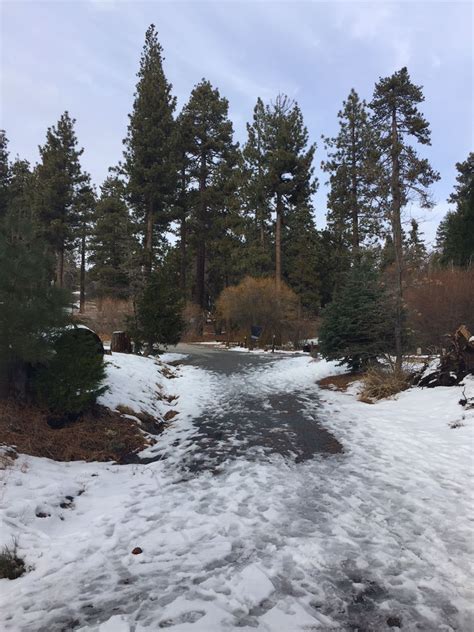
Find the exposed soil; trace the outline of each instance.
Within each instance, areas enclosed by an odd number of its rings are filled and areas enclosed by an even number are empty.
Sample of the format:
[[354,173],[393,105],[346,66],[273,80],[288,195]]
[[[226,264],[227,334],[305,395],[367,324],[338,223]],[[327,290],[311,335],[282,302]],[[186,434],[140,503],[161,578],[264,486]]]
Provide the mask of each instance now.
[[[119,463],[129,462],[130,457],[156,441],[145,433],[138,420],[129,419],[119,412],[115,412],[101,406],[96,406],[77,420],[62,428],[52,429],[47,422],[47,413],[33,406],[20,404],[10,400],[0,401],[0,444],[14,447],[18,452],[61,461],[83,460],[88,461],[115,461]],[[155,425],[153,434],[157,434],[158,427]]]
[[337,375],[329,376],[318,381],[317,383],[321,388],[326,389],[341,391],[346,391],[350,384],[361,379],[362,375],[360,374],[347,373]]

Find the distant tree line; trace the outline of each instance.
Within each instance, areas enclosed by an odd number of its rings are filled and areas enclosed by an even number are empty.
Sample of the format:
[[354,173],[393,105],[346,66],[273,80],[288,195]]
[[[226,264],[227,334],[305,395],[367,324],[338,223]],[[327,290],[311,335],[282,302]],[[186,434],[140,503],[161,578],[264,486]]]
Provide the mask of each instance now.
[[[367,103],[352,89],[339,112],[339,132],[334,138],[323,138],[328,157],[321,163],[328,176],[327,227],[316,229],[313,196],[319,184],[314,175],[316,144],[311,143],[299,105],[282,93],[267,104],[258,98],[243,147],[234,141],[228,101],[204,78],[196,85],[181,112],[176,113],[176,100],[163,69],[163,51],[153,24],[146,32],[122,159],[97,191],[81,165],[82,152],[75,131],[75,121],[67,111],[47,131],[37,166],[18,158],[10,162],[5,132],[0,135],[0,211],[2,239],[11,253],[0,260],[1,293],[5,296],[9,276],[23,275],[33,297],[54,302],[63,288],[79,288],[80,311],[84,310],[86,291],[93,295],[129,299],[135,310],[129,326],[137,342],[150,345],[179,339],[183,304],[192,303],[211,312],[223,290],[249,277],[274,277],[277,291],[284,284],[297,294],[301,311],[314,317],[359,273],[367,278],[367,264],[375,272],[378,285],[382,284],[393,333],[390,343],[400,365],[405,336],[405,288],[412,274],[427,264],[470,266],[474,252],[473,155],[458,165],[458,184],[449,200],[454,206],[439,227],[436,253],[428,257],[415,219],[406,230],[403,212],[409,201],[416,198],[424,208],[432,206],[428,187],[439,178],[426,159],[419,156],[414,145],[430,145],[430,126],[418,108],[424,99],[421,88],[412,82],[406,68],[376,82],[371,102]],[[380,306],[375,309],[378,324]]]

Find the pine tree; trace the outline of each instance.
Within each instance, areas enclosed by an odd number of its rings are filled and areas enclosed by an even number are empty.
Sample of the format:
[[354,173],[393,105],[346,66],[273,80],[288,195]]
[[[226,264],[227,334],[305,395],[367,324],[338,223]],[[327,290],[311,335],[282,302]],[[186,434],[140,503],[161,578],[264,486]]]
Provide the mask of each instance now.
[[91,184],[89,174],[84,174],[84,182],[77,193],[75,204],[75,209],[77,216],[77,225],[76,230],[79,254],[80,261],[79,284],[79,313],[84,313],[85,309],[86,262],[87,256],[87,243],[92,229],[91,224],[93,218],[96,201],[96,195],[94,189]]
[[474,260],[474,154],[472,151],[465,162],[455,164],[458,170],[457,183],[454,191],[447,201],[456,204],[456,209],[449,212],[439,226],[437,233],[437,247],[441,254],[441,261],[446,264],[450,263],[461,266],[467,266],[472,264]]
[[0,221],[0,384],[4,389],[4,393],[24,397],[26,392],[26,364],[34,365],[47,359],[50,355],[49,335],[66,322],[67,318],[65,308],[68,302],[67,294],[50,283],[53,263],[48,250],[38,231],[32,206],[32,176],[27,161],[17,160],[11,167],[11,178],[8,193],[8,203],[5,215]]
[[366,103],[360,100],[356,91],[352,89],[346,101],[343,102],[343,108],[338,114],[340,130],[336,138],[324,138],[325,146],[328,151],[328,160],[322,162],[322,167],[330,176],[330,191],[328,197],[328,206],[327,223],[331,230],[338,233],[351,249],[353,261],[358,257],[361,245],[379,235],[381,227],[381,219],[375,207],[375,195],[374,184],[378,168],[378,159]]
[[275,212],[275,274],[277,291],[282,280],[282,227],[286,217],[296,208],[311,207],[311,197],[317,187],[317,182],[314,178],[312,164],[316,145],[308,145],[308,133],[303,121],[302,113],[297,104],[284,95],[279,95],[274,103],[266,106],[265,111],[264,142],[266,169],[266,190],[271,210]]
[[431,167],[426,159],[420,159],[413,148],[409,143],[411,138],[424,145],[430,145],[430,134],[429,125],[416,106],[424,100],[422,89],[411,82],[407,69],[403,68],[391,76],[379,80],[375,87],[373,98],[370,106],[373,112],[372,122],[377,136],[377,145],[381,155],[383,168],[379,180],[380,191],[388,192],[389,208],[389,218],[391,226],[394,246],[396,275],[395,290],[396,315],[395,324],[395,332],[396,368],[400,370],[402,361],[403,313],[403,274],[404,270],[403,249],[403,240],[401,218],[402,210],[412,194],[416,194],[423,207],[429,208],[431,204],[428,195],[428,187],[440,177]]
[[155,344],[161,345],[178,344],[183,328],[183,323],[181,315],[182,305],[177,279],[170,274],[165,265],[155,271],[146,279],[146,285],[137,299],[134,317],[129,319],[128,326],[129,331],[138,349],[142,348],[143,344],[147,344],[147,353],[151,353]]
[[209,81],[203,79],[193,90],[189,100],[182,113],[182,124],[186,130],[186,143],[185,150],[187,165],[187,183],[193,193],[188,197],[191,208],[191,216],[190,220],[193,246],[196,260],[194,296],[194,302],[203,308],[209,305],[209,289],[206,285],[206,269],[209,259],[208,244],[216,228],[215,220],[217,213],[226,207],[226,199],[230,194],[229,187],[222,187],[224,182],[232,183],[238,158],[237,145],[233,143],[233,131],[232,124],[228,117],[228,100],[220,96],[218,89],[213,88]]
[[363,261],[355,263],[349,272],[342,287],[337,291],[332,302],[324,310],[323,319],[319,333],[319,347],[322,355],[329,360],[339,360],[341,364],[346,364],[353,370],[357,370],[382,354],[390,351],[394,341],[394,328],[388,299],[371,262]]
[[321,270],[328,264],[320,262],[320,238],[317,231],[311,209],[303,206],[295,209],[289,214],[283,227],[282,246],[285,255],[282,272],[284,280],[299,297],[301,302],[301,307],[308,313],[314,315],[318,313],[321,303],[320,287],[321,283]]
[[89,245],[89,261],[93,264],[90,273],[90,278],[96,285],[95,290],[100,297],[109,296],[123,299],[128,298],[132,290],[128,272],[130,259],[138,249],[138,245],[134,239],[133,228],[127,205],[124,199],[125,194],[123,182],[114,177],[108,177],[101,187],[101,195],[96,205]]
[[40,149],[41,161],[36,170],[37,182],[37,198],[36,205],[43,236],[51,248],[56,258],[56,284],[60,287],[64,287],[64,263],[66,253],[74,247],[75,233],[74,229],[78,223],[75,204],[78,189],[84,183],[84,179],[79,160],[83,150],[78,148],[77,138],[74,129],[75,119],[71,119],[67,110],[61,117],[56,126],[49,127],[47,133],[46,142]]
[[10,171],[8,147],[8,140],[6,136],[5,130],[0,130],[0,218],[4,217],[7,208],[8,200],[8,189],[10,181]]
[[163,50],[159,42],[155,27],[152,23],[147,31],[139,68],[133,111],[129,118],[128,133],[125,141],[124,162],[121,169],[128,179],[127,186],[128,193],[142,236],[144,255],[143,261],[145,272],[149,275],[153,267],[156,236],[164,232],[170,221],[177,181],[175,147],[175,124],[173,116],[177,101],[171,94],[172,85],[166,79],[163,68]]
[[273,246],[271,230],[271,213],[269,197],[267,193],[268,161],[265,146],[266,113],[263,101],[259,98],[254,109],[252,123],[247,124],[248,138],[242,153],[244,162],[242,166],[242,193],[246,218],[246,272],[251,275],[271,275],[273,258],[272,254]]
[[405,256],[407,267],[408,268],[414,271],[419,271],[423,266],[426,263],[428,255],[427,250],[422,238],[422,235],[419,230],[419,224],[415,219],[411,219],[410,223],[411,227],[405,245]]

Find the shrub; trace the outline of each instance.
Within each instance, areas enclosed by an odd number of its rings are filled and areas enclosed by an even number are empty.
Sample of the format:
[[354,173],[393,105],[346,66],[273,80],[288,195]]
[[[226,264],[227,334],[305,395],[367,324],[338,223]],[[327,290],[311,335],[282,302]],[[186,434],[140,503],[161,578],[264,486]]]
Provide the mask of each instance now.
[[352,268],[347,276],[344,284],[324,311],[322,323],[319,332],[319,348],[324,358],[332,360],[340,360],[340,364],[346,364],[354,371],[368,364],[379,355],[393,349],[394,341],[394,326],[393,315],[389,300],[375,273],[367,263],[360,263]]
[[78,328],[59,331],[52,340],[53,352],[50,360],[36,370],[33,378],[35,394],[40,404],[47,407],[53,415],[69,418],[74,418],[95,402],[98,396],[107,389],[101,384],[105,377],[105,370],[99,341],[90,330]]
[[390,368],[386,369],[378,367],[372,367],[367,370],[362,380],[363,386],[358,398],[362,401],[378,400],[389,397],[407,389],[410,385],[410,376],[406,372]]
[[280,293],[276,291],[274,278],[258,278],[248,277],[236,286],[231,286],[225,289],[219,297],[216,306],[220,318],[225,321],[230,329],[243,331],[248,334],[252,325],[263,326],[262,340],[269,342],[274,334],[281,340],[284,336],[290,341],[295,334],[295,324],[298,320],[299,299],[295,293],[282,282]]
[[0,578],[4,578],[12,580],[18,578],[26,572],[25,562],[17,556],[17,548],[16,543],[12,547],[4,546],[0,553]]

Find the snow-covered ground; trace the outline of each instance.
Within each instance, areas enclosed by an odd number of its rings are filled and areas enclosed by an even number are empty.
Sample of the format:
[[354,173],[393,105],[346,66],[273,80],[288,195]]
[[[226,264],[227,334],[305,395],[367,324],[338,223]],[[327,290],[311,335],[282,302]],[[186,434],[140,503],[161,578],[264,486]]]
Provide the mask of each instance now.
[[[114,632],[141,632],[169,628],[175,632],[224,632],[231,629],[289,632],[316,630],[387,630],[399,625],[405,630],[454,631],[468,632],[474,629],[472,608],[473,514],[473,410],[464,412],[459,403],[463,388],[413,389],[371,406],[357,401],[353,392],[319,391],[314,381],[335,372],[335,365],[300,355],[282,356],[225,378],[195,366],[172,368],[176,379],[165,379],[153,359],[113,354],[108,371],[111,388],[103,403],[162,414],[171,406],[180,412],[157,445],[146,452],[163,458],[147,465],[64,463],[23,456],[1,474],[0,514],[3,521],[0,544],[9,544],[15,536],[19,553],[33,570],[15,581],[0,580],[0,630],[26,632],[56,632],[63,630]],[[305,392],[308,407],[321,406],[319,417],[345,447],[343,454],[321,455],[297,464],[278,455],[231,459],[215,470],[190,475],[180,466],[186,453],[194,450],[192,419],[225,404],[233,390],[268,399],[272,393]],[[466,394],[474,394],[473,379],[467,381]],[[178,396],[171,405],[163,395]],[[134,546],[144,551],[133,556]]]

